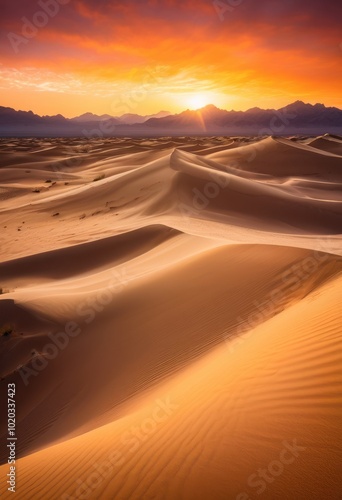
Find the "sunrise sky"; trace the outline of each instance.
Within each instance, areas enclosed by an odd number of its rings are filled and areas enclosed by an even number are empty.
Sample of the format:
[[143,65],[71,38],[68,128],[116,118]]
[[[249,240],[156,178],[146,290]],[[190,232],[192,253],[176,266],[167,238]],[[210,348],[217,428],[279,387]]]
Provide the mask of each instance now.
[[[341,31],[342,3],[337,0],[225,0],[221,1],[185,0],[127,0],[123,1],[93,0],[49,0],[32,1],[19,0],[1,2],[0,105],[49,115],[59,113],[70,117],[89,111],[99,114],[121,115],[126,112],[148,114],[164,110],[179,112],[187,108],[195,109],[209,103],[225,109],[247,109],[251,107],[280,107],[298,99],[313,103],[322,102],[327,105],[342,107],[342,35]],[[23,18],[42,26],[37,28],[25,26]],[[41,15],[43,4],[49,5],[50,14]]]

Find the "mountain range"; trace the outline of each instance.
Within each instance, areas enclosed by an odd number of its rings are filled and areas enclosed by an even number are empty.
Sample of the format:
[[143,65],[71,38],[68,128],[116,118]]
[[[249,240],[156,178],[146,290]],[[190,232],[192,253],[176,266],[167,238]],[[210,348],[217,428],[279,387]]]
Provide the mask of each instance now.
[[160,111],[159,113],[150,115],[145,115],[143,116],[138,114],[128,113],[118,117],[112,116],[108,114],[98,115],[93,114],[88,112],[81,115],[77,117],[71,118],[71,121],[78,122],[86,122],[101,121],[112,120],[119,124],[132,124],[143,123],[152,118],[160,118],[165,117],[171,114],[170,112],[166,111]]
[[87,138],[117,136],[138,136],[145,137],[199,135],[282,135],[305,134],[342,133],[342,110],[335,107],[327,107],[323,104],[309,104],[301,101],[297,101],[287,106],[279,109],[262,109],[255,107],[246,111],[222,110],[211,104],[198,110],[187,110],[177,114],[172,114],[166,111],[162,111],[154,115],[143,116],[129,113],[118,117],[107,114],[99,115],[88,113],[69,119],[59,114],[52,116],[40,116],[30,111],[17,111],[12,108],[0,106],[0,137],[59,137],[82,136]]

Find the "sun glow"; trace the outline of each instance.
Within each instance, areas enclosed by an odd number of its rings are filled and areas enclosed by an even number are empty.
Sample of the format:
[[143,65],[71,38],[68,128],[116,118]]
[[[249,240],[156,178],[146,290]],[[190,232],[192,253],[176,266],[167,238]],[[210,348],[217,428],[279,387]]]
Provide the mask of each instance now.
[[194,110],[199,109],[209,104],[214,104],[212,101],[212,96],[207,95],[203,94],[195,94],[190,96],[189,96],[187,100],[187,103],[190,108]]

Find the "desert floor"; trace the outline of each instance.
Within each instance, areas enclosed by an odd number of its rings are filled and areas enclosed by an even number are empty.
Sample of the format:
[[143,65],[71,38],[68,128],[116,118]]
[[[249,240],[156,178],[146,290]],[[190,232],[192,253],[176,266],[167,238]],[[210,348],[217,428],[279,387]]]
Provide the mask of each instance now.
[[2,498],[12,498],[6,483],[8,468],[6,407],[7,383],[16,383],[17,486],[16,499],[193,500],[334,500],[341,499],[342,271],[342,138],[327,136],[315,138],[224,138],[102,139],[0,140],[0,199],[0,309],[1,393],[2,397],[0,491]]

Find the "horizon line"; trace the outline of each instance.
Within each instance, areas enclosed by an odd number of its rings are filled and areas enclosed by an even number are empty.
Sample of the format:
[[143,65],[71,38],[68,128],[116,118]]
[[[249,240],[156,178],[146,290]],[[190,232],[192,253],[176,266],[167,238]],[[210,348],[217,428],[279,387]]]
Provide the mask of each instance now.
[[47,117],[53,117],[60,116],[68,120],[72,120],[80,117],[86,114],[92,114],[97,117],[107,115],[111,118],[120,118],[129,115],[134,115],[142,117],[158,115],[160,113],[170,113],[166,116],[178,115],[188,111],[197,112],[212,107],[220,111],[233,112],[240,112],[245,113],[253,110],[268,111],[272,111],[284,109],[294,104],[301,104],[308,105],[313,107],[319,105],[323,106],[327,109],[332,108],[338,109],[342,111],[342,109],[337,106],[328,106],[320,101],[313,104],[309,102],[305,102],[299,99],[298,99],[284,106],[277,108],[263,108],[258,106],[254,106],[245,110],[237,109],[229,109],[221,108],[211,103],[208,104],[199,108],[187,108],[179,112],[173,113],[169,111],[163,110],[146,114],[141,114],[138,112],[133,112],[124,113],[121,115],[114,115],[107,113],[98,114],[88,110],[76,116],[68,117],[60,113],[49,115],[51,114],[40,114],[30,109],[18,109],[8,106],[0,105],[0,108],[10,109],[16,112],[20,112],[31,113],[42,118]]

